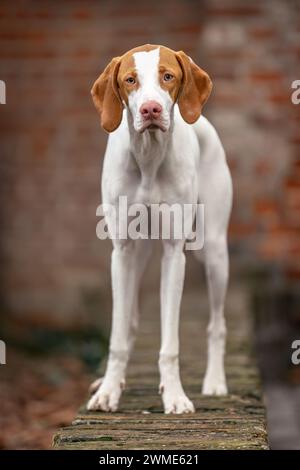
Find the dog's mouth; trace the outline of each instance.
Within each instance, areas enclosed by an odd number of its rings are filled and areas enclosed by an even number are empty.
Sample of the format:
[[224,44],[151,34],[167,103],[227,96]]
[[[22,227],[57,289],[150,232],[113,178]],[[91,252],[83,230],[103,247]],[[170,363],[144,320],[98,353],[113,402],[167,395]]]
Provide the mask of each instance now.
[[166,132],[167,128],[159,121],[150,120],[145,122],[139,132],[142,133],[146,130],[152,131],[161,130],[162,132]]

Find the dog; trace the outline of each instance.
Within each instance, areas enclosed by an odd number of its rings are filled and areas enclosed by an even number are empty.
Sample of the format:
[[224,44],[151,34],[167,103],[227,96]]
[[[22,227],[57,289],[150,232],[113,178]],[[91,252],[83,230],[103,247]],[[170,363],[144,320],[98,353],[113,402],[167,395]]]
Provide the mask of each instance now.
[[[102,198],[104,203],[118,208],[120,195],[127,196],[128,202],[149,205],[162,203],[203,204],[205,209],[204,240],[203,254],[208,284],[210,307],[210,319],[208,329],[208,362],[202,389],[203,395],[225,395],[227,391],[224,363],[226,328],[224,317],[224,303],[227,289],[229,265],[227,241],[227,230],[232,204],[232,183],[223,147],[215,129],[207,119],[201,115],[203,106],[211,93],[212,83],[207,73],[199,67],[182,51],[176,52],[164,46],[147,44],[133,49],[121,56],[113,59],[92,86],[92,97],[100,118],[102,128],[109,133],[102,174]],[[152,241],[148,239],[126,239],[117,236],[112,237],[113,247],[111,266],[113,301],[112,324],[108,361],[104,377],[95,382],[92,395],[87,404],[88,410],[116,411],[125,382],[126,369],[136,333],[138,320],[138,293],[140,281],[151,254]],[[159,355],[160,389],[165,413],[177,414],[194,412],[195,407],[185,393],[181,382],[179,368],[179,341],[178,337],[179,317],[185,270],[184,238],[162,239],[163,251],[161,266],[161,346]],[[106,214],[107,222],[110,227],[110,215]]]

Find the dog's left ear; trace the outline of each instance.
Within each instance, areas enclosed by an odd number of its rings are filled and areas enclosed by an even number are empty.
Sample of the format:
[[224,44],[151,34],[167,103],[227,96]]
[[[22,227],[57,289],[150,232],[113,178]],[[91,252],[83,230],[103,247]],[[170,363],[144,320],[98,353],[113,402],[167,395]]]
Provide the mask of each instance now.
[[179,109],[182,116],[185,121],[190,124],[194,123],[200,117],[203,106],[209,97],[212,89],[212,83],[210,78],[207,73],[195,64],[183,51],[176,52],[176,57],[181,67],[183,73],[182,84],[181,88],[179,92],[178,101]]
[[121,57],[116,57],[109,63],[103,72],[94,83],[91,92],[94,104],[100,115],[101,126],[108,132],[113,132],[120,124],[122,119],[123,107],[121,99],[118,91],[117,78],[121,60]]

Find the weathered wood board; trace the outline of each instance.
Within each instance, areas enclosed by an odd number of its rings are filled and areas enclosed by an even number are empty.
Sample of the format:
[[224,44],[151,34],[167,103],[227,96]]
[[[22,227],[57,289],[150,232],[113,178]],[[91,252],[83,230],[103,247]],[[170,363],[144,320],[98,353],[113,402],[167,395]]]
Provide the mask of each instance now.
[[196,406],[196,413],[188,415],[164,415],[158,391],[158,377],[157,364],[160,336],[158,299],[148,295],[142,304],[142,316],[140,332],[135,351],[130,365],[126,389],[122,398],[119,412],[113,414],[89,412],[83,406],[72,424],[59,431],[54,437],[54,448],[59,449],[236,449],[268,449],[265,422],[265,410],[262,399],[257,369],[251,351],[252,334],[247,295],[242,286],[230,286],[226,310],[228,333],[226,365],[229,395],[225,397],[205,397],[201,395],[201,386],[205,368],[206,352],[206,327],[208,320],[208,305],[205,291],[193,289],[185,292],[182,309],[181,322],[181,374],[185,390]]

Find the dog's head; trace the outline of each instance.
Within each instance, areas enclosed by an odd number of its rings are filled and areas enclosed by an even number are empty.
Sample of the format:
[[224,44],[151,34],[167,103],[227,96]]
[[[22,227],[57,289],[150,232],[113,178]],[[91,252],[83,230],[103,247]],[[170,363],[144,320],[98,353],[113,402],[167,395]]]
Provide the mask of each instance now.
[[202,108],[210,94],[212,86],[211,81],[207,73],[200,68],[182,51],[176,52],[164,46],[144,45],[131,50],[120,57],[114,58],[95,82],[92,89],[92,95],[94,103],[100,115],[102,127],[108,132],[112,132],[120,126],[124,106],[126,106],[132,118],[135,131],[141,133],[147,130],[156,130],[167,131],[170,127],[172,112],[175,103],[177,102],[183,119],[190,124],[194,123],[200,116]]

